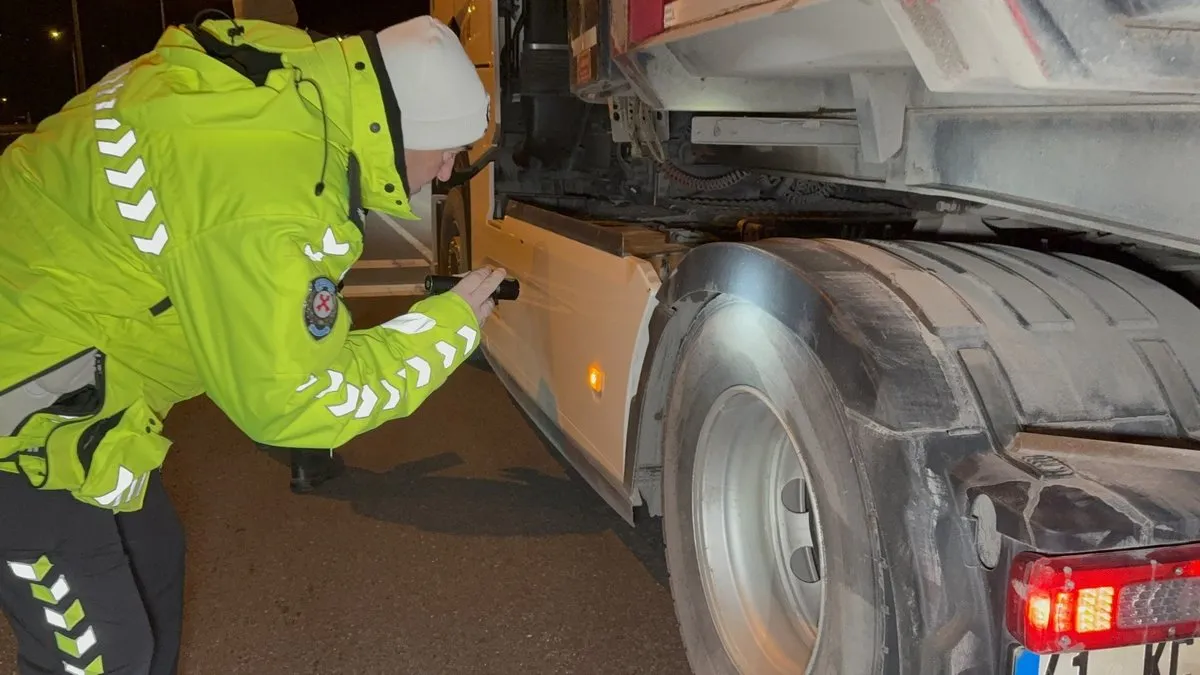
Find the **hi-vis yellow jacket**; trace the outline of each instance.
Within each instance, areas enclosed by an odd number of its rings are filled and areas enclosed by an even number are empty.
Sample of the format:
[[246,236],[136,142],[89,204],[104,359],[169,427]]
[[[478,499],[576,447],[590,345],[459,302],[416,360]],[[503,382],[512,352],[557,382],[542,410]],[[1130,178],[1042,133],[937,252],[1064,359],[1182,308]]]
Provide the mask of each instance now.
[[255,441],[287,447],[336,448],[357,435],[415,410],[478,345],[479,327],[467,303],[452,293],[427,299],[383,326],[353,332],[337,286],[363,249],[363,208],[410,219],[399,111],[373,34],[314,41],[301,30],[260,22],[207,21],[168,29],[153,51],[118,69],[11,146],[0,159],[0,392],[0,405],[58,368],[88,360],[88,383],[0,432],[0,469],[23,473],[37,488],[70,490],[79,500],[119,512],[140,509],[145,476],[160,465],[171,442],[160,436],[162,417],[179,401],[205,393]]

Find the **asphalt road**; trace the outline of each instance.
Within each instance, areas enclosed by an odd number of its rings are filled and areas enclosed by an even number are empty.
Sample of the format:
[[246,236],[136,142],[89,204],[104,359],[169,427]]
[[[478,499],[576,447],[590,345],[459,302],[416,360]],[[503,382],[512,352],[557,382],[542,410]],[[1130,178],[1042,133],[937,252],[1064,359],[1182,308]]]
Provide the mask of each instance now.
[[364,248],[362,258],[344,279],[346,297],[361,297],[421,293],[425,276],[430,272],[435,263],[435,234],[432,197],[425,193],[418,193],[412,200],[413,212],[420,220],[403,220],[373,212],[368,215],[365,226]]
[[[189,550],[183,668],[184,675],[273,674],[606,674],[669,675],[687,673],[667,584],[660,534],[653,528],[632,530],[555,458],[491,373],[466,365],[411,418],[390,423],[345,447],[349,472],[314,495],[292,496],[283,460],[257,450],[210,402],[201,398],[179,406],[167,420],[167,433],[176,442],[165,466],[166,481],[186,528]],[[405,309],[406,299],[352,300],[358,325],[374,325]],[[0,672],[14,672],[15,645],[4,621],[0,620]]]

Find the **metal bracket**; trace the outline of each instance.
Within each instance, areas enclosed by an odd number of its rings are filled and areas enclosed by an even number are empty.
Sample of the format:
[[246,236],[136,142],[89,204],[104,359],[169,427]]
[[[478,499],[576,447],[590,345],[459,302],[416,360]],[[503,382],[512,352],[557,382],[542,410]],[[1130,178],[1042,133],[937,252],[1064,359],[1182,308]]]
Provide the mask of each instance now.
[[851,83],[859,125],[863,160],[870,163],[883,163],[896,155],[902,147],[906,112],[909,103],[910,89],[909,73],[903,72],[865,72],[850,74]]
[[997,517],[996,508],[990,497],[985,494],[980,494],[972,501],[970,516],[974,526],[975,546],[975,552],[980,563],[989,570],[994,568],[998,565],[1002,548],[1002,536],[997,527]]
[[691,123],[691,140],[692,144],[759,146],[858,146],[860,142],[860,132],[856,121],[843,119],[735,117],[719,116],[695,116]]
[[[620,97],[610,97],[607,103],[612,139],[614,143],[629,143],[633,140],[629,133],[629,128],[625,120],[620,119],[621,109],[625,106],[619,105]],[[655,115],[654,128],[659,141],[667,141],[670,136],[670,124],[667,111],[661,110],[650,111]]]
[[499,149],[498,145],[492,145],[478,160],[465,169],[453,172],[448,180],[444,182],[435,180],[434,190],[441,192],[448,192],[453,189],[469,182],[493,161],[495,156]]

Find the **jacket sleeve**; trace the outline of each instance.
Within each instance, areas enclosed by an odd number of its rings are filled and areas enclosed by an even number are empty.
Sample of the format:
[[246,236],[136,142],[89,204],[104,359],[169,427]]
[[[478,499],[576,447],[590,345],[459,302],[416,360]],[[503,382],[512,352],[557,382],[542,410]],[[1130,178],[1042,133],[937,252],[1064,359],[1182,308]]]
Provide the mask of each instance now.
[[448,293],[418,301],[408,312],[372,329],[350,330],[351,317],[335,287],[358,253],[358,242],[340,241],[336,229],[300,225],[259,221],[252,224],[227,224],[184,244],[163,261],[164,279],[207,394],[246,435],[258,442],[281,447],[333,449],[391,419],[407,416],[417,409],[478,346],[479,326],[471,309],[458,294]]

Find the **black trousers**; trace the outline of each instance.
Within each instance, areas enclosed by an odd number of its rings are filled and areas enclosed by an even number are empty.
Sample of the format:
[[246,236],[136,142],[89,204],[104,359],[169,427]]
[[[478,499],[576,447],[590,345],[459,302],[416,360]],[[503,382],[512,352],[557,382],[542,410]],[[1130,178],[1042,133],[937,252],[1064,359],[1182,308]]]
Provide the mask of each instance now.
[[148,482],[143,508],[139,512],[119,515],[78,502],[65,492],[36,491],[20,476],[0,471],[0,604],[17,637],[20,675],[46,674],[171,675],[176,674],[182,623],[185,545],[181,524],[164,488],[160,472],[156,471]]

